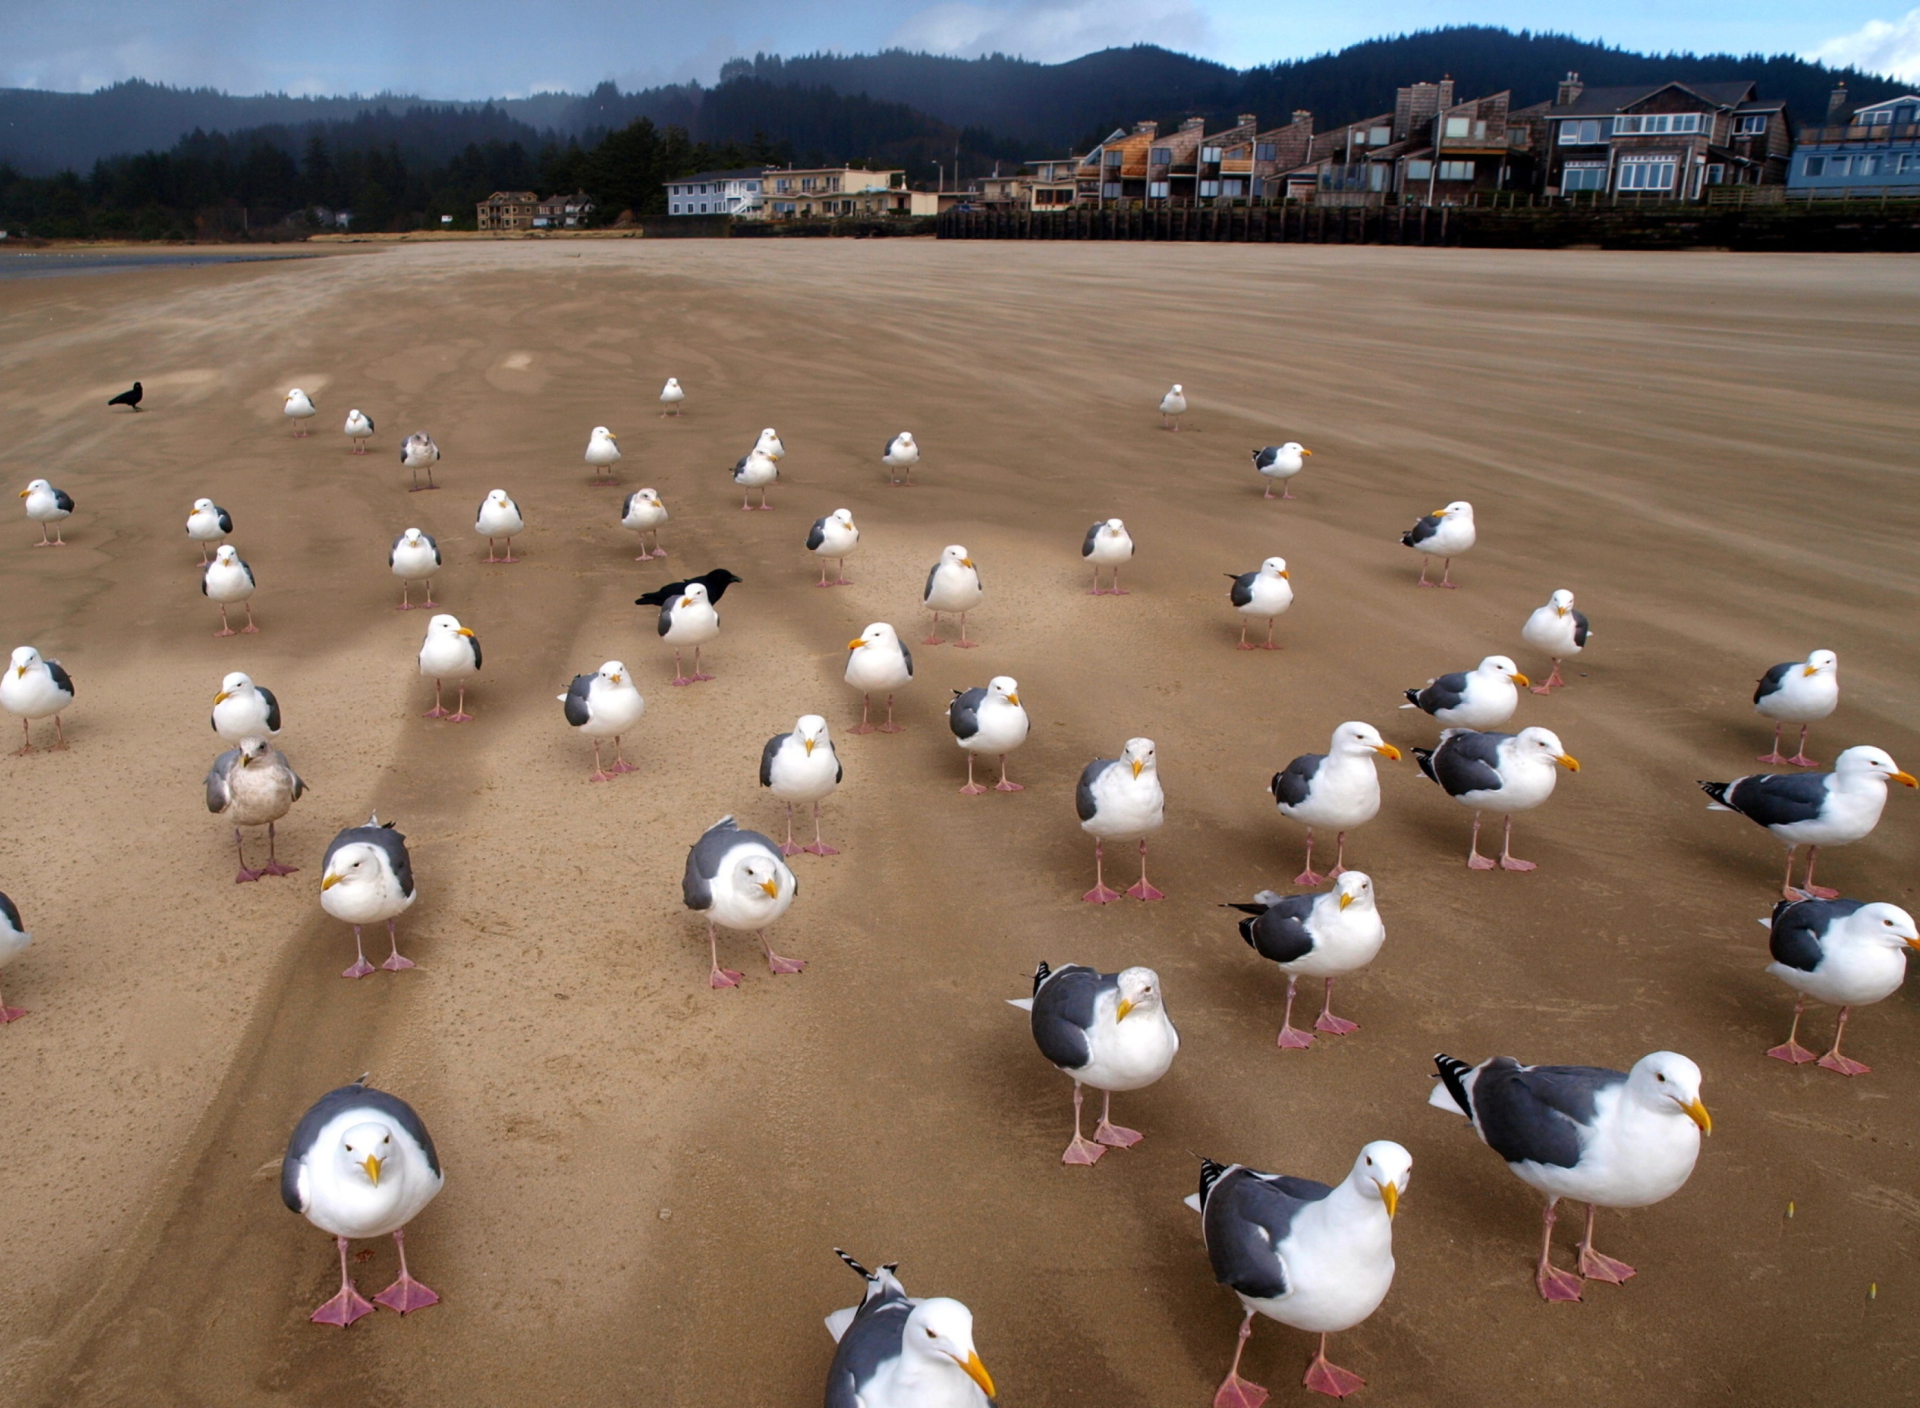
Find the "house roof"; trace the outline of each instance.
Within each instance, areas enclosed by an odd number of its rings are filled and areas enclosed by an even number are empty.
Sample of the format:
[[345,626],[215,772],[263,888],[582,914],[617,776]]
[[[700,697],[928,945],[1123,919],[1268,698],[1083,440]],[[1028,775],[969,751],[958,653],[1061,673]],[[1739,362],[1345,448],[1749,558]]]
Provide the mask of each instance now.
[[1856,116],[1860,113],[1878,111],[1884,109],[1892,109],[1901,105],[1909,105],[1920,104],[1920,93],[1909,92],[1901,96],[1875,104],[1861,107],[1855,110]]
[[489,196],[485,204],[502,203],[537,203],[538,199],[537,193],[532,191],[496,191]]
[[1584,90],[1569,104],[1552,106],[1547,112],[1549,117],[1598,116],[1616,114],[1670,88],[1677,88],[1715,106],[1732,108],[1754,100],[1757,83],[1749,81],[1686,83],[1673,81],[1641,86],[1590,88]]
[[677,177],[662,183],[668,185],[691,183],[711,183],[737,180],[760,179],[765,173],[765,167],[751,167],[726,170],[708,171]]

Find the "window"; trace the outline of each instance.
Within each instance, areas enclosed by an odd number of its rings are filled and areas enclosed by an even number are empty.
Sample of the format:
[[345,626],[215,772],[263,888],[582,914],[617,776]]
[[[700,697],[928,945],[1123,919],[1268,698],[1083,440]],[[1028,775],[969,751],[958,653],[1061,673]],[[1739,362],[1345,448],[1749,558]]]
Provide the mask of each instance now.
[[1165,181],[1153,181],[1148,183],[1147,194],[1149,199],[1161,199],[1168,198],[1170,194],[1170,183]]
[[1696,133],[1702,130],[1703,115],[1699,113],[1653,114],[1622,115],[1614,120],[1613,135],[1656,135]]
[[1406,177],[1408,181],[1428,181],[1432,175],[1432,163],[1427,160],[1409,160],[1406,165]]
[[750,192],[757,193],[761,191],[763,185],[759,180],[746,182],[746,189]]
[[1468,136],[1470,129],[1470,120],[1465,117],[1449,117],[1445,119],[1444,135],[1449,138],[1464,138]]
[[1876,112],[1864,111],[1856,114],[1855,125],[1868,126],[1887,125],[1891,123],[1893,114],[1889,109]]
[[1172,149],[1167,147],[1155,147],[1150,149],[1149,164],[1156,165],[1171,165],[1173,158]]
[[1561,145],[1595,145],[1607,140],[1611,130],[1611,119],[1582,119],[1561,122],[1559,141]]
[[1878,174],[1882,159],[1877,155],[1863,154],[1854,157],[1854,174],[1858,176],[1872,176]]
[[1606,167],[1599,163],[1592,163],[1577,166],[1570,165],[1562,171],[1561,189],[1564,194],[1584,191],[1600,191],[1604,189],[1606,180]]
[[1202,147],[1200,158],[1203,162],[1218,163],[1223,160],[1223,148],[1216,146]]
[[1216,180],[1201,180],[1199,184],[1199,195],[1204,198],[1218,197],[1221,193],[1221,183]]
[[1803,174],[1809,177],[1815,177],[1825,174],[1827,160],[1825,156],[1817,155],[1808,155],[1804,161]]
[[1245,181],[1238,179],[1229,179],[1221,183],[1221,194],[1229,198],[1239,198],[1245,194]]
[[1723,164],[1715,163],[1707,166],[1705,176],[1705,183],[1709,185],[1718,185],[1724,183],[1725,175],[1725,168]]
[[1920,153],[1911,152],[1900,154],[1896,157],[1889,157],[1889,169],[1900,174],[1911,174],[1920,172]]
[[1442,161],[1439,167],[1439,179],[1450,181],[1471,181],[1474,177],[1475,163],[1471,161]]
[[1255,144],[1255,161],[1268,162],[1277,161],[1277,144],[1269,142]]
[[1123,152],[1116,150],[1108,150],[1103,153],[1104,165],[1108,167],[1120,167],[1123,162]]
[[1851,158],[1846,155],[1839,155],[1828,158],[1827,171],[1828,176],[1844,176],[1850,174]]
[[1624,161],[1620,166],[1616,186],[1619,191],[1665,191],[1673,188],[1677,167],[1676,160],[1672,156],[1653,159]]
[[1108,182],[1101,185],[1101,195],[1103,199],[1117,199],[1121,197],[1122,189],[1121,182]]
[[1768,119],[1765,114],[1737,115],[1733,127],[1734,135],[1739,136],[1762,135],[1767,131]]

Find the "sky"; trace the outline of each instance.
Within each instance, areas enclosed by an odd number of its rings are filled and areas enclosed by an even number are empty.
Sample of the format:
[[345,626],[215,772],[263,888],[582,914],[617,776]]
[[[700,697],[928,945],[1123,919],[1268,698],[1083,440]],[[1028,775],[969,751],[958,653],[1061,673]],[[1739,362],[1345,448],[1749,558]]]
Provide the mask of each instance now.
[[1379,0],[1358,8],[1301,0],[712,0],[338,0],[319,6],[297,0],[0,0],[0,86],[86,91],[127,78],[245,93],[363,94],[386,91],[436,98],[472,98],[587,89],[608,78],[627,89],[686,80],[713,81],[726,58],[754,53],[865,52],[895,46],[968,56],[997,50],[1051,63],[1110,46],[1149,42],[1242,67],[1318,53],[1381,35],[1460,22],[1558,30],[1643,51],[1791,52],[1920,81],[1920,11],[1877,0],[1692,0],[1614,0],[1610,5],[1569,7],[1532,0]]

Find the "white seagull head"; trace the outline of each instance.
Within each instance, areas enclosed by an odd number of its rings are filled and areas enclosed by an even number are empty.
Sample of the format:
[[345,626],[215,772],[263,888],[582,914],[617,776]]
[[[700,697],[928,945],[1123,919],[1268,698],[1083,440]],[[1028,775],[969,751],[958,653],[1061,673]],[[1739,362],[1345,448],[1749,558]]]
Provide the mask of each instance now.
[[1109,536],[1117,537],[1123,535],[1126,531],[1123,520],[1116,516],[1105,521],[1102,531]]
[[336,1171],[350,1186],[354,1184],[380,1190],[384,1178],[388,1181],[390,1198],[398,1195],[397,1181],[387,1174],[387,1165],[398,1155],[391,1129],[383,1123],[368,1121],[351,1127],[345,1132],[335,1153]]
[[512,506],[512,502],[505,489],[494,489],[487,494],[487,502],[497,507],[504,508]]
[[195,513],[209,513],[214,511],[216,506],[211,499],[203,497],[194,501],[192,508]]
[[784,457],[784,448],[775,428],[769,427],[762,430],[754,451],[777,461]]
[[853,525],[853,516],[850,510],[842,508],[833,511],[828,517],[832,520],[850,529]]
[[897,634],[891,625],[883,622],[876,622],[870,624],[862,630],[861,635],[848,643],[849,650],[869,647],[898,649],[898,639]]
[[988,686],[989,697],[1002,699],[1015,706],[1020,706],[1017,681],[1013,677],[999,676],[991,679]]
[[234,567],[238,565],[240,560],[236,549],[228,544],[223,544],[216,550],[212,565],[220,565],[228,567]]
[[902,1335],[902,1351],[910,1360],[935,1360],[944,1370],[956,1366],[991,1400],[995,1394],[993,1382],[974,1346],[972,1313],[964,1304],[951,1298],[936,1297],[920,1301],[908,1316]]
[[250,676],[243,672],[230,672],[223,678],[220,689],[213,701],[216,705],[241,692],[254,687]]
[[12,651],[11,664],[16,677],[23,677],[28,670],[38,667],[42,664],[42,657],[35,647],[21,646]]
[[903,431],[896,436],[895,442],[901,449],[909,449],[914,448],[916,443],[913,435],[909,432]]
[[590,433],[590,441],[594,442],[609,441],[617,444],[617,436],[608,428],[604,426],[596,426]]
[[1471,503],[1464,501],[1455,501],[1434,512],[1434,517],[1442,519],[1460,517],[1471,523],[1473,519],[1473,509]]
[[1133,777],[1138,778],[1144,775],[1157,775],[1156,749],[1153,740],[1142,737],[1128,739],[1119,762],[1129,768]]
[[708,590],[704,583],[692,582],[685,587],[681,598],[678,604],[682,608],[690,607],[696,604],[706,604],[708,600]]
[[1900,769],[1890,755],[1882,749],[1867,745],[1860,745],[1846,749],[1838,755],[1834,764],[1835,774],[1874,775],[1912,787],[1920,786],[1914,776]]
[[324,892],[338,886],[346,887],[347,892],[384,889],[390,882],[390,874],[385,853],[370,842],[355,842],[341,847],[333,853],[331,862],[322,878],[320,888]]
[[1399,748],[1386,742],[1375,726],[1361,721],[1349,721],[1339,726],[1333,733],[1330,744],[1330,753],[1351,756],[1371,753],[1384,757],[1391,761],[1400,761],[1401,755]]
[[1913,916],[1906,910],[1892,903],[1876,902],[1865,905],[1842,921],[1849,936],[1864,941],[1897,949],[1909,947],[1920,951],[1920,934]]
[[1816,650],[1809,655],[1803,667],[1804,676],[1811,676],[1822,673],[1829,673],[1837,671],[1837,655],[1831,650]]
[[450,614],[437,614],[428,622],[428,637],[439,636],[445,637],[449,636],[474,637],[474,632],[462,625],[456,617]]
[[1522,757],[1530,757],[1556,763],[1572,772],[1580,771],[1580,763],[1567,753],[1561,741],[1553,731],[1542,727],[1534,726],[1522,730],[1515,737],[1516,752]]
[[944,547],[940,559],[941,565],[965,567],[971,570],[975,566],[964,546],[955,544]]
[[1117,1023],[1137,1011],[1151,1013],[1161,1009],[1163,1000],[1160,981],[1156,971],[1143,966],[1132,966],[1117,974],[1115,1019]]
[[657,491],[651,488],[643,488],[635,492],[635,498],[642,503],[652,506],[659,506],[661,501]]
[[1490,675],[1503,676],[1516,685],[1525,686],[1530,684],[1530,680],[1518,668],[1515,662],[1503,655],[1491,655],[1483,659],[1477,668],[1478,672]]
[[422,546],[424,542],[424,534],[416,527],[409,527],[402,533],[402,542],[406,545],[412,547]]
[[1283,454],[1309,456],[1313,453],[1298,442],[1290,441],[1277,447]]
[[799,717],[793,731],[794,736],[800,741],[806,753],[810,756],[817,746],[830,743],[828,722],[824,717],[812,714]]
[[1412,1159],[1410,1152],[1397,1142],[1379,1139],[1364,1146],[1357,1157],[1350,1178],[1362,1195],[1376,1198],[1383,1203],[1390,1219],[1395,1215],[1399,1199],[1404,1195],[1410,1182]]
[[1669,1051],[1658,1051],[1641,1058],[1630,1071],[1627,1084],[1629,1094],[1653,1110],[1690,1119],[1705,1133],[1711,1134],[1711,1118],[1701,1099],[1702,1074],[1697,1064],[1685,1056]]
[[1347,869],[1339,876],[1331,893],[1337,896],[1339,910],[1343,912],[1357,905],[1361,911],[1370,911],[1374,906],[1374,892],[1370,877],[1365,873]]
[[1290,575],[1285,557],[1274,556],[1267,559],[1262,563],[1261,571],[1265,576],[1290,579]]
[[741,893],[750,897],[757,890],[769,899],[778,899],[781,892],[781,876],[780,869],[772,858],[764,855],[751,855],[739,866],[735,874],[735,884]]
[[250,735],[239,742],[237,749],[240,755],[240,763],[243,767],[260,761],[270,754],[271,746],[267,740],[261,737]]
[[1564,616],[1572,610],[1575,599],[1574,594],[1566,589],[1558,589],[1553,592],[1548,603],[1557,615]]
[[677,378],[669,377],[666,382],[663,390],[679,390],[680,388]]
[[23,498],[37,492],[52,492],[52,487],[49,481],[42,478],[38,478],[31,481],[26,488],[18,496]]
[[627,668],[622,661],[610,660],[603,663],[597,673],[599,677],[609,683],[617,686],[626,682],[630,677]]

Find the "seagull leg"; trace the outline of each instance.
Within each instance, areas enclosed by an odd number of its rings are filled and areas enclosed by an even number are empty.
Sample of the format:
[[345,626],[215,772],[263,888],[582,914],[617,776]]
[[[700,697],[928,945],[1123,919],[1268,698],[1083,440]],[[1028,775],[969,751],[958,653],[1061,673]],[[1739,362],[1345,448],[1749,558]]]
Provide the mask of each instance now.
[[457,687],[458,691],[456,711],[452,714],[447,716],[447,722],[454,724],[462,722],[472,721],[472,716],[464,712],[464,682]]
[[222,623],[222,629],[218,632],[214,633],[216,638],[232,637],[235,633],[229,626],[225,604],[221,603],[220,608]]
[[[1561,661],[1557,658],[1553,658],[1553,667],[1549,678],[1541,684],[1530,687],[1531,691],[1538,695],[1548,695],[1554,687],[1564,687],[1566,683],[1560,673],[1560,667]],[[1762,761],[1782,761],[1777,759],[1762,759]]]
[[276,840],[274,823],[270,822],[268,827],[269,835],[269,862],[260,874],[271,876],[282,876],[298,872],[298,868],[280,864],[275,853]]
[[416,967],[414,962],[400,955],[397,950],[397,934],[394,919],[388,919],[390,942],[390,957],[380,965],[385,971],[396,972]]
[[374,971],[373,966],[367,962],[362,944],[362,935],[361,926],[355,925],[354,929],[356,944],[356,963],[340,973],[343,978],[355,979],[366,976]]
[[1422,588],[1435,586],[1427,580],[1427,574],[1430,567],[1430,557],[1423,556],[1422,572],[1418,584]]
[[436,1293],[410,1276],[406,1263],[403,1229],[396,1229],[393,1235],[400,1261],[400,1274],[396,1281],[375,1296],[374,1301],[404,1315],[410,1312],[436,1304],[440,1299]]
[[405,611],[412,609],[410,602],[410,583],[403,580],[403,602],[396,608]]
[[805,960],[780,955],[772,950],[762,931],[756,931],[756,936],[761,942],[771,973],[777,975],[799,973],[806,967]]
[[1811,1052],[1797,1043],[1797,1029],[1806,1005],[1806,999],[1803,994],[1796,1002],[1788,1041],[1767,1051],[1769,1057],[1792,1064],[1802,1064],[1815,1061],[1817,1057]]
[[1578,1272],[1584,1278],[1620,1285],[1636,1274],[1635,1269],[1625,1263],[1598,1253],[1592,1245],[1597,1207],[1589,1203],[1585,1235],[1578,1248]]
[[1131,594],[1119,586],[1118,574],[1120,569],[1116,566],[1113,570],[1112,577],[1112,586],[1109,594],[1118,595]]
[[494,538],[488,537],[489,551],[489,555],[485,562],[492,565],[496,560],[494,554]]
[[1105,887],[1103,877],[1103,843],[1096,839],[1096,886],[1083,895],[1083,901],[1096,904],[1105,904],[1115,901],[1121,897],[1118,893]]
[[594,760],[594,770],[590,778],[590,783],[612,781],[614,775],[604,770],[601,762],[600,747],[597,737],[593,740]]
[[1096,565],[1093,569],[1093,585],[1087,594],[1094,595],[1100,595],[1107,594],[1100,586],[1100,568]]
[[968,776],[967,782],[960,790],[963,795],[977,795],[982,794],[988,789],[984,786],[977,784],[974,779],[974,754],[970,749],[967,754]]
[[786,840],[779,850],[783,856],[792,856],[800,853],[802,848],[796,845],[793,840],[793,825],[792,802],[786,802]]
[[1512,817],[1509,813],[1505,819],[1501,857],[1499,863],[1502,868],[1510,871],[1527,872],[1537,869],[1537,865],[1532,862],[1512,857],[1510,851]]
[[1331,1011],[1331,995],[1335,980],[1329,976],[1325,981],[1325,992],[1322,1012],[1314,1023],[1315,1029],[1329,1034],[1344,1035],[1359,1030],[1358,1024],[1336,1016]]
[[968,641],[966,632],[967,628],[967,612],[961,612],[959,617],[960,625],[960,637],[956,644],[956,648],[962,649],[977,648],[980,643]]
[[1263,499],[1272,500],[1276,497],[1271,492],[1271,479],[1265,479],[1264,486]]
[[1342,829],[1336,833],[1336,864],[1328,874],[1328,879],[1337,879],[1345,872],[1344,861],[1344,849],[1345,833]]
[[758,507],[763,511],[771,511],[772,507],[767,501],[768,486],[762,486],[762,493],[761,502]]
[[1248,623],[1243,619],[1242,635],[1237,648],[1244,651],[1258,648],[1247,641]]
[[1297,496],[1292,495],[1290,487],[1290,479],[1282,480],[1283,486],[1283,493],[1280,497],[1284,500],[1295,500]]
[[695,645],[694,673],[689,677],[692,682],[705,682],[714,679],[713,675],[703,672],[701,666],[701,645]]
[[894,697],[890,692],[887,701],[888,714],[886,723],[879,727],[879,731],[885,733],[896,733],[904,730],[906,726],[897,724],[893,719]]
[[833,585],[852,585],[851,581],[845,577],[845,559],[840,557],[837,561],[837,572]]
[[1821,1067],[1846,1076],[1867,1074],[1871,1068],[1864,1064],[1842,1056],[1840,1046],[1846,1024],[1850,1014],[1850,1007],[1842,1007],[1832,1049],[1818,1060]]
[[1255,1312],[1248,1309],[1239,1330],[1234,1359],[1228,1375],[1218,1388],[1212,1402],[1212,1408],[1261,1408],[1268,1398],[1268,1391],[1263,1387],[1240,1378],[1238,1370],[1245,1346],[1251,1334]]
[[689,685],[695,681],[683,675],[681,663],[681,649],[677,646],[674,653],[676,672],[675,676],[669,683],[674,686],[684,686]]
[[1322,1332],[1318,1349],[1308,1367],[1303,1383],[1308,1390],[1343,1399],[1365,1386],[1365,1380],[1357,1374],[1334,1365],[1327,1360],[1325,1352],[1327,1335]]
[[813,805],[813,812],[816,829],[816,841],[803,849],[809,853],[822,856],[840,854],[839,850],[825,843],[821,832],[820,805],[817,800]]
[[1143,838],[1139,843],[1141,870],[1140,878],[1136,885],[1128,888],[1127,894],[1142,901],[1151,901],[1165,898],[1164,893],[1151,885],[1147,878],[1146,867],[1147,841]]
[[820,579],[815,585],[819,588],[825,588],[829,587],[833,584],[828,580],[826,559],[821,559],[821,574]]
[[30,736],[30,722],[23,717],[22,721],[23,731],[23,745],[21,749],[15,751],[13,756],[23,756],[29,754],[33,751]]
[[1296,995],[1297,978],[1289,974],[1286,1003],[1283,1015],[1283,1023],[1278,1035],[1277,1046],[1283,1050],[1308,1048],[1314,1040],[1312,1034],[1291,1027],[1290,1019]]
[[937,646],[944,643],[938,634],[939,621],[941,613],[936,611],[934,614],[929,636],[920,641],[923,645]]
[[616,748],[616,761],[610,771],[615,775],[638,771],[638,766],[625,762],[622,752],[622,739],[621,735],[616,735],[614,740]]
[[1024,785],[1013,783],[1006,777],[1006,766],[1007,754],[1000,754],[1001,773],[1000,780],[996,785],[995,790],[1006,792],[1016,792],[1024,790]]
[[1138,1143],[1144,1137],[1137,1131],[1112,1124],[1110,1120],[1111,1091],[1103,1091],[1103,1102],[1102,1113],[1093,1138],[1096,1143],[1109,1147],[1126,1148]]
[[1470,841],[1470,852],[1467,864],[1471,870],[1490,870],[1496,868],[1496,862],[1480,855],[1477,850],[1477,843],[1482,823],[1482,815],[1476,811]]
[[870,692],[863,692],[863,709],[862,718],[859,724],[851,729],[850,733],[862,735],[876,731],[870,721]]
[[318,1308],[310,1317],[310,1322],[337,1325],[344,1329],[358,1319],[373,1312],[374,1306],[358,1294],[352,1283],[347,1264],[349,1240],[343,1236],[335,1236],[341,1267],[341,1287],[338,1293]]
[[750,488],[743,490],[743,498],[742,511],[752,511],[751,496]]
[[1442,582],[1436,585],[1443,589],[1457,589],[1457,584],[1450,583],[1450,575],[1451,557],[1444,559]]
[[1788,760],[1780,751],[1781,734],[1784,728],[1784,721],[1777,721],[1771,753],[1764,755],[1758,755],[1756,760],[1763,763],[1779,765],[1787,764]]
[[502,565],[509,565],[518,563],[520,559],[515,558],[512,553],[512,543],[511,534],[506,538],[505,545],[505,551],[506,555],[501,559]]
[[654,547],[652,555],[657,558],[664,558],[668,556],[667,550],[659,544],[658,529],[653,530]]
[[1278,650],[1283,648],[1274,642],[1273,636],[1277,618],[1269,617],[1267,634],[1265,642],[1260,648],[1267,650]]
[[710,919],[709,924],[710,952],[710,987],[716,989],[733,987],[738,985],[742,977],[740,971],[724,969],[717,962],[717,932],[714,925]]
[[1324,882],[1325,877],[1313,870],[1312,863],[1313,837],[1312,828],[1308,826],[1306,836],[1306,856],[1304,870],[1292,881],[1296,885],[1318,885]]
[[1818,848],[1810,845],[1806,871],[1802,888],[1806,895],[1823,900],[1831,900],[1839,897],[1838,891],[1827,887],[1818,886],[1814,883],[1813,874]]
[[0,1002],[0,1025],[4,1025],[28,1015],[27,1010],[7,1007],[2,999]]
[[237,851],[239,859],[239,869],[235,879],[235,883],[245,883],[258,881],[264,872],[253,871],[246,868],[244,856],[244,845],[241,830],[236,826],[234,830]]
[[1542,1297],[1550,1302],[1581,1300],[1581,1279],[1572,1273],[1558,1270],[1551,1265],[1550,1258],[1552,1233],[1556,1218],[1556,1199],[1550,1199],[1545,1210],[1542,1246],[1536,1270],[1536,1285]]
[[54,719],[56,730],[56,742],[52,747],[52,751],[67,751],[69,746],[64,738],[63,720],[60,714],[56,713]]
[[244,604],[247,614],[247,625],[242,629],[241,633],[258,633],[258,628],[255,624],[251,615],[250,601]]
[[425,713],[422,717],[431,718],[443,718],[447,716],[442,703],[442,688],[441,681],[436,678],[435,704],[433,709]]
[[1792,883],[1793,868],[1797,847],[1789,845],[1782,893],[1784,898],[1791,901],[1796,901],[1810,897],[1794,887]]
[[1800,740],[1794,756],[1783,760],[1792,765],[1802,767],[1819,767],[1818,761],[1805,756],[1805,744],[1810,726],[1804,723],[1801,727]]
[[1073,1094],[1074,1116],[1074,1135],[1062,1158],[1062,1162],[1069,1165],[1089,1166],[1098,1162],[1105,1152],[1105,1148],[1084,1138],[1081,1132],[1081,1117],[1083,1093],[1080,1083],[1076,1080]]

